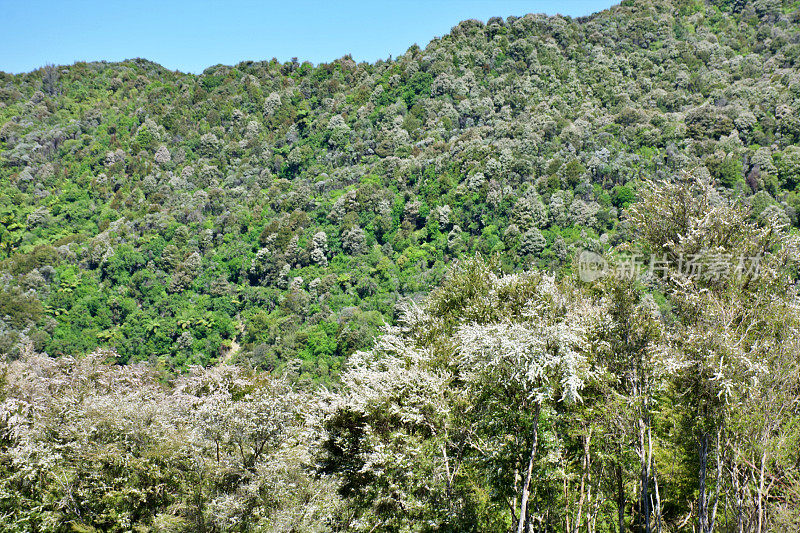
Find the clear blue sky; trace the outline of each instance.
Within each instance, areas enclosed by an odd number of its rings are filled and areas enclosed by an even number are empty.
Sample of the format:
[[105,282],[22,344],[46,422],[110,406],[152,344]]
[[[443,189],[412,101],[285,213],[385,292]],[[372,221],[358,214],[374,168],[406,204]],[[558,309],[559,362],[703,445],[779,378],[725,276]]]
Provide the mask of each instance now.
[[76,61],[119,60],[143,56],[168,68],[197,73],[214,64],[234,64],[244,60],[267,60],[275,57],[282,61],[295,57],[315,63],[329,61],[350,53],[356,61],[368,61],[400,55],[414,42],[423,47],[434,37],[443,35],[461,20],[473,18],[485,21],[492,16],[524,15],[531,12],[577,16],[586,15],[602,10],[617,2],[597,0],[393,0],[331,0],[327,2],[307,0],[272,1],[138,0],[0,0],[0,70],[15,73],[31,71],[48,63],[71,64]]

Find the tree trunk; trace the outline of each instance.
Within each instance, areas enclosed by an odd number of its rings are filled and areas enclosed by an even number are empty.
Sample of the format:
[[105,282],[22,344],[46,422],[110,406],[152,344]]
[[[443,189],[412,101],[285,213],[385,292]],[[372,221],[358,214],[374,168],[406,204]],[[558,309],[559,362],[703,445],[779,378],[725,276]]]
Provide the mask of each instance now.
[[619,533],[624,533],[625,529],[625,495],[624,491],[622,465],[618,465],[616,470],[617,482],[617,501],[618,519]]
[[766,449],[762,454],[760,459],[759,480],[759,485],[757,499],[757,533],[761,533],[763,530],[763,503],[764,495],[765,473],[766,456],[767,454]]
[[589,472],[590,464],[590,450],[591,428],[584,440],[584,453],[580,486],[580,495],[578,503],[576,517],[572,529],[574,533],[577,533],[582,523],[582,517],[586,491],[586,480]]
[[533,440],[526,477],[524,484],[520,506],[519,520],[517,529],[517,533],[524,533],[527,522],[527,509],[529,496],[530,486],[538,442],[538,425],[540,410],[540,405],[537,401],[535,405],[533,428]]
[[645,533],[651,533],[650,522],[649,472],[651,453],[651,448],[645,449],[645,434],[649,436],[647,414],[641,417],[639,422],[640,426],[640,485],[641,489],[640,498],[640,513],[642,529]]
[[699,490],[698,513],[699,529],[700,533],[708,533],[709,531],[706,485],[706,476],[708,452],[708,434],[704,431],[700,438],[699,451]]
[[721,444],[722,432],[722,428],[720,428],[717,433],[717,437],[715,449],[715,459],[717,464],[715,482],[715,491],[714,502],[708,526],[710,531],[714,529],[719,501],[719,494],[721,482],[722,470]]
[[658,481],[657,473],[657,469],[653,469],[653,474],[655,497],[655,512],[657,523],[656,527],[657,533],[661,533],[662,529],[662,525],[661,502]]
[[736,533],[744,533],[743,512],[743,500],[742,491],[740,487],[738,467],[736,460],[735,453],[732,461],[731,476],[735,497],[736,527]]

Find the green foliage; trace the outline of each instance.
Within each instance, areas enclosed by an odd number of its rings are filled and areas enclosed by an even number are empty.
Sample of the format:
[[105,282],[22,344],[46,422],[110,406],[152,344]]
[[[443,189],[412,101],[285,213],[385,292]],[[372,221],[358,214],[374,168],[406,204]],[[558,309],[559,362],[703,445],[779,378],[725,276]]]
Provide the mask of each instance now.
[[26,326],[39,322],[43,311],[43,307],[39,300],[31,295],[25,293],[18,287],[0,287],[0,315],[12,328],[22,329]]
[[[537,271],[502,275],[496,262],[478,258],[462,261],[422,303],[405,306],[397,327],[387,329],[372,351],[351,356],[337,401],[332,402],[322,426],[326,431],[319,458],[321,471],[341,476],[340,494],[357,520],[354,530],[411,529],[422,523],[443,531],[525,531],[527,523],[545,523],[555,531],[680,530],[691,520],[703,531],[718,531],[741,516],[743,530],[756,530],[766,523],[792,524],[797,520],[797,465],[784,463],[784,447],[798,438],[798,382],[796,350],[800,340],[795,292],[787,273],[797,261],[798,238],[779,226],[759,226],[741,205],[715,196],[707,182],[689,177],[679,183],[647,183],[640,202],[631,207],[630,220],[640,238],[620,248],[664,252],[664,265],[654,276],[611,276],[583,283],[569,277],[560,280]],[[686,273],[682,258],[705,247],[739,258],[765,249],[760,272],[719,278]],[[788,482],[771,493],[762,488],[772,468],[783,472]]]
[[[69,357],[55,359],[27,352],[18,362],[0,367],[0,411],[4,413],[0,451],[1,531],[169,531],[173,532],[282,530],[315,531],[334,523],[340,503],[332,480],[315,476],[305,465],[310,443],[304,436],[307,427],[302,418],[313,401],[310,396],[293,390],[284,380],[256,374],[224,364],[210,371],[199,370],[167,385],[152,368],[108,364],[109,353],[96,352],[79,361]],[[37,413],[24,409],[20,405],[33,406]]]
[[13,212],[6,212],[0,216],[0,255],[8,257],[16,250],[23,240],[23,225],[18,222]]
[[335,382],[347,355],[370,346],[379,326],[396,320],[398,302],[430,293],[453,263],[479,254],[495,256],[504,273],[535,267],[561,272],[577,249],[599,250],[631,239],[624,212],[634,206],[645,179],[667,180],[678,170],[706,166],[725,198],[767,191],[790,221],[797,225],[798,150],[797,13],[789,2],[656,2],[642,0],[582,20],[538,15],[459,24],[448,35],[389,60],[368,64],[345,57],[327,64],[268,61],[213,66],[198,76],[171,71],[145,60],[51,66],[26,74],[1,76],[0,103],[0,280],[13,314],[0,316],[1,352],[18,353],[28,340],[51,355],[79,355],[101,346],[117,349],[120,363],[159,359],[175,372],[229,358],[274,370],[301,364],[303,380]]
[[611,200],[614,206],[618,208],[624,208],[634,202],[636,197],[635,193],[629,186],[618,186],[613,187],[611,194]]

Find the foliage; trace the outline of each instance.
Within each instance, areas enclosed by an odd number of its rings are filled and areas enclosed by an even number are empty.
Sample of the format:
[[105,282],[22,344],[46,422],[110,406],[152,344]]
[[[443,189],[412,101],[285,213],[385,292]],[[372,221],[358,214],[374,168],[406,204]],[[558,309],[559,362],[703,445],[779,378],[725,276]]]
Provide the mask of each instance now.
[[67,356],[55,359],[28,352],[19,360],[2,367],[3,388],[0,409],[0,435],[2,463],[0,510],[2,531],[120,531],[143,530],[186,531],[321,531],[332,518],[339,502],[331,480],[315,475],[311,467],[314,409],[309,397],[292,390],[285,381],[223,365],[207,370],[200,369],[165,385],[149,365],[116,366],[107,364],[116,354],[97,351],[79,361]]
[[[800,92],[797,2],[780,1],[627,0],[618,6],[584,18],[536,15],[461,22],[443,37],[384,62],[356,63],[349,55],[327,64],[268,61],[213,66],[198,76],[170,71],[145,60],[52,66],[19,76],[0,73],[0,509],[0,531],[685,531],[789,531],[800,525],[798,273],[800,209]],[[630,257],[652,257],[657,269],[583,283],[575,259],[583,249],[599,254],[613,270]],[[737,267],[721,274],[725,260]]]
[[[399,299],[429,292],[455,259],[499,253],[505,273],[536,267],[558,271],[576,250],[606,248],[629,238],[623,218],[646,180],[667,180],[679,169],[706,168],[728,198],[767,191],[792,223],[797,224],[798,59],[796,6],[789,2],[656,2],[636,0],[582,19],[536,15],[460,23],[447,35],[390,60],[358,64],[348,56],[326,64],[268,61],[213,66],[199,76],[170,71],[145,60],[51,66],[21,75],[0,74],[0,261],[11,277],[2,286],[38,301],[43,312],[31,313],[17,306],[1,318],[2,352],[16,355],[28,340],[51,355],[81,355],[100,347],[115,349],[121,363],[163,358],[174,372],[231,358],[274,370],[303,359],[302,379],[335,382],[343,360],[357,348],[369,345],[375,314],[393,324]],[[325,334],[334,344],[309,358],[304,339],[318,338],[320,323],[338,325]],[[352,331],[362,331],[367,340],[349,341]]]

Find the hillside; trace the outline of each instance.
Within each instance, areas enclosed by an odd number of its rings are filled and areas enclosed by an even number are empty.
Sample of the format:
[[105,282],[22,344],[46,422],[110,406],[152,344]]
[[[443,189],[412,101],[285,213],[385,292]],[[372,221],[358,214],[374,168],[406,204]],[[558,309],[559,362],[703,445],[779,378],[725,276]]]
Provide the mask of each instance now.
[[562,272],[577,249],[604,250],[631,239],[627,213],[646,180],[670,181],[683,169],[712,180],[720,195],[752,207],[752,217],[778,216],[798,226],[800,170],[800,16],[797,2],[772,0],[710,2],[627,0],[621,5],[580,20],[536,15],[460,23],[448,34],[387,61],[357,63],[348,56],[328,64],[268,61],[213,66],[200,75],[172,72],[146,60],[51,66],[23,75],[0,74],[0,352],[16,357],[25,343],[50,355],[82,355],[99,347],[115,349],[119,362],[149,361],[174,372],[227,359],[271,370],[297,364],[301,377],[324,381],[336,378],[347,355],[370,346],[381,325],[395,323],[403,299],[419,299],[440,283],[448,267],[458,258],[497,255],[505,273],[531,268]]
[[620,5],[580,20],[539,15],[462,22],[446,35],[375,65],[345,57],[330,64],[270,61],[211,67],[200,75],[172,72],[146,60],[49,66],[27,74],[0,74],[0,533],[128,532],[651,533],[781,533],[800,529],[800,2],[795,0],[626,0]]

